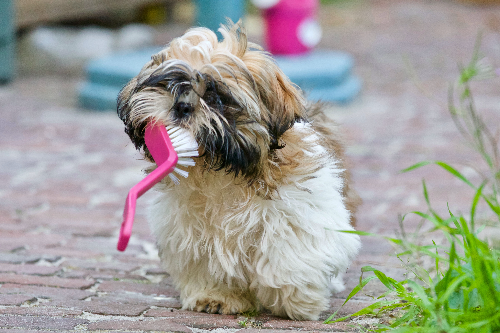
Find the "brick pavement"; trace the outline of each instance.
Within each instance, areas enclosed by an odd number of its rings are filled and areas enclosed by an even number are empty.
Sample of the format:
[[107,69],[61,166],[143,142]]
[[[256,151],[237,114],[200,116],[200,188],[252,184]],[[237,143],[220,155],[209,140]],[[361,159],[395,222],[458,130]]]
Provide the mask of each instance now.
[[[138,331],[213,332],[304,331],[350,331],[352,323],[325,325],[320,322],[297,322],[263,315],[256,317],[244,330],[239,323],[244,317],[202,314],[180,310],[178,294],[161,268],[144,216],[146,202],[154,196],[150,193],[140,200],[134,233],[127,251],[121,254],[115,249],[124,201],[128,189],[139,180],[144,166],[123,132],[122,126],[114,113],[92,113],[75,107],[75,90],[82,78],[49,74],[35,77],[25,73],[10,85],[0,87],[0,247],[0,332],[51,331]],[[447,84],[457,76],[457,63],[468,61],[478,30],[483,29],[483,49],[494,65],[500,58],[500,7],[482,8],[463,5],[450,0],[388,1],[356,1],[323,10],[320,16],[326,33],[321,46],[344,50],[353,54],[357,61],[356,70],[366,83],[362,96],[351,105],[331,108],[330,115],[340,122],[350,145],[348,152],[352,161],[355,184],[364,201],[358,217],[358,229],[390,235],[398,228],[398,214],[424,208],[420,182],[423,177],[428,181],[430,195],[437,208],[443,210],[447,201],[455,209],[463,209],[473,194],[444,173],[432,167],[401,175],[400,170],[418,161],[438,159],[461,164],[460,170],[471,175],[468,163],[475,163],[475,159],[456,132],[446,110]],[[369,264],[399,276],[401,272],[389,246],[378,239],[364,237],[362,253],[346,274],[347,290],[331,297],[331,312],[338,308],[357,281],[360,267]],[[478,106],[492,120],[499,103],[499,79],[475,85]],[[369,296],[359,296],[340,312],[349,313],[369,303]],[[406,60],[415,68],[422,92],[411,77]],[[379,286],[373,285],[369,291],[375,294]],[[409,220],[409,229],[418,221]]]

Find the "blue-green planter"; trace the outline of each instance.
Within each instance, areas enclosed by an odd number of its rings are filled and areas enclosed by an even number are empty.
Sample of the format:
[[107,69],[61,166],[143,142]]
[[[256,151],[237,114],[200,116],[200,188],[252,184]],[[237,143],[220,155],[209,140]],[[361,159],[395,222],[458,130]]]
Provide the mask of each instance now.
[[14,74],[14,5],[12,0],[0,0],[0,84],[11,80]]
[[[275,58],[278,64],[289,78],[303,89],[307,97],[312,100],[320,100],[343,104],[351,101],[359,94],[362,85],[360,79],[352,73],[354,61],[350,55],[342,52],[332,51],[315,51],[310,54],[292,57],[282,56]],[[152,55],[160,50],[152,48],[134,52],[114,55],[101,59],[91,61],[86,69],[88,79],[79,91],[79,102],[82,107],[95,110],[116,110],[116,98],[121,88],[133,77],[138,74],[143,65],[150,59]]]
[[[226,23],[228,18],[235,22],[244,17],[245,4],[245,0],[195,0],[196,8],[196,17],[194,25],[206,27],[214,31],[217,31],[221,23]],[[219,38],[221,37],[218,32]]]

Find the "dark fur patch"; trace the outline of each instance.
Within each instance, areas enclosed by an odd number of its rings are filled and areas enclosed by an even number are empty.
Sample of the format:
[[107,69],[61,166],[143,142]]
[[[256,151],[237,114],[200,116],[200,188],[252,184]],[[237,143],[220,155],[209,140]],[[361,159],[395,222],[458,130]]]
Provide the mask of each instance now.
[[241,175],[249,179],[255,178],[259,171],[258,166],[260,160],[261,152],[257,142],[251,142],[239,131],[238,127],[253,122],[247,116],[243,108],[233,97],[228,87],[222,82],[214,80],[210,75],[203,75],[206,85],[206,91],[202,97],[215,115],[223,125],[222,129],[215,127],[215,122],[210,126],[216,130],[216,134],[211,134],[208,127],[202,127],[197,138],[198,143],[203,146],[206,165],[207,169],[212,169],[218,171],[223,170],[227,173],[232,173],[237,177]]
[[296,116],[294,119],[290,120],[281,119],[277,119],[271,118],[267,124],[268,130],[270,137],[270,142],[269,146],[271,151],[284,148],[286,143],[280,141],[281,136],[288,130],[293,127],[293,125],[297,122],[305,121],[305,119],[301,117]]
[[[125,86],[120,92],[118,96],[117,103],[117,112],[119,117],[125,125],[125,132],[129,137],[137,150],[144,149],[146,153],[147,150],[145,143],[144,138],[145,129],[147,124],[145,123],[138,126],[133,126],[130,117],[130,113],[131,109],[129,104],[130,100],[121,97],[125,95],[132,96],[132,93],[125,91],[131,89],[129,82],[129,85]],[[135,86],[133,89],[135,92]]]
[[[268,152],[261,152],[257,142],[257,137],[253,140],[240,133],[239,128],[253,122],[247,115],[243,107],[233,96],[228,86],[221,81],[216,80],[209,74],[198,74],[205,83],[206,89],[202,97],[210,109],[223,125],[222,129],[216,127],[215,123],[210,126],[216,130],[215,135],[210,133],[209,127],[204,127],[199,130],[196,140],[204,149],[205,164],[206,168],[233,174],[237,177],[241,175],[250,180],[258,177],[261,154]],[[144,134],[147,123],[133,126],[130,117],[131,106],[129,99],[124,99],[120,96],[130,96],[148,87],[162,88],[175,94],[174,108],[179,97],[188,90],[192,89],[191,82],[192,78],[183,66],[174,66],[166,72],[153,73],[145,80],[139,84],[135,83],[124,88],[129,93],[120,93],[118,100],[118,115],[125,125],[125,132],[130,138],[136,149],[144,151],[146,157],[151,158],[144,141]],[[266,124],[271,141],[268,147],[270,151],[283,148],[284,144],[280,142],[280,137],[300,119],[287,120],[273,117]],[[184,117],[176,117],[179,121]]]
[[[130,97],[142,90],[149,87],[159,87],[176,94],[174,105],[175,106],[179,97],[188,89],[192,89],[191,82],[191,77],[183,66],[172,66],[166,73],[159,70],[150,75],[147,79],[140,83],[132,82],[128,85],[124,87],[118,96],[117,105],[117,111],[118,115],[125,125],[125,132],[129,137],[137,150],[143,150],[147,158],[151,158],[148,150],[145,144],[144,137],[145,129],[148,123],[143,123],[134,126],[130,117],[131,106],[130,99],[125,99],[121,97],[125,95]],[[129,89],[128,93],[124,92]]]

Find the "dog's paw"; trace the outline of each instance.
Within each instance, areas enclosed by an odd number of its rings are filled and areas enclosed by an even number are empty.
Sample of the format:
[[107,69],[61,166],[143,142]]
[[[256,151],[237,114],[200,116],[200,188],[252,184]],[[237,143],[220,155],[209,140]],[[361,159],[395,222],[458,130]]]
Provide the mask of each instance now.
[[229,296],[223,297],[213,297],[198,299],[192,309],[199,312],[204,312],[214,314],[236,314],[249,311],[256,309],[253,303],[243,297],[233,297]]
[[214,314],[216,313],[221,314],[233,314],[229,310],[227,306],[222,302],[208,299],[203,299],[205,300],[197,300],[195,310],[199,312],[204,312]]

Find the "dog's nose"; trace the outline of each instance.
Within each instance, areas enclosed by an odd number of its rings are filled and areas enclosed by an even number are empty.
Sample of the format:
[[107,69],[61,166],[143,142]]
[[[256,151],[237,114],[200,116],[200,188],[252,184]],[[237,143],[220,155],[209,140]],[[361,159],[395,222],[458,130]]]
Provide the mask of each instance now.
[[194,106],[190,103],[182,102],[178,102],[174,107],[174,113],[176,117],[180,119],[190,115],[194,110]]

